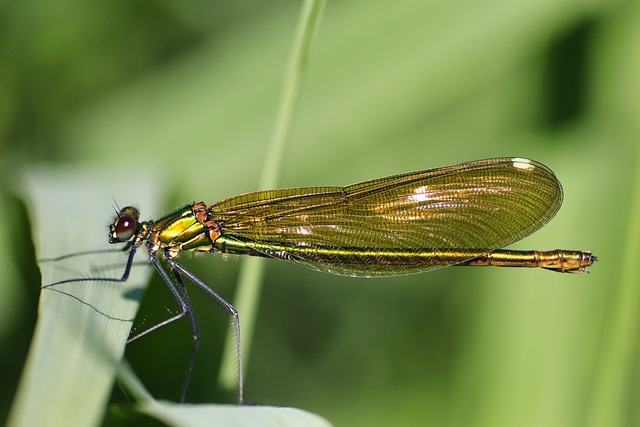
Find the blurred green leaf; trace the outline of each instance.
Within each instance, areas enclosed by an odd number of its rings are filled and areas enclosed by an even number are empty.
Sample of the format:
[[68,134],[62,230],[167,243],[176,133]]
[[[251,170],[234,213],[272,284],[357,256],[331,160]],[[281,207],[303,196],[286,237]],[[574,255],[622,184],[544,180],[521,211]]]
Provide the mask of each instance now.
[[[68,425],[71,418],[76,425],[96,425],[102,419],[128,335],[148,276],[148,268],[135,266],[127,283],[81,282],[69,283],[42,290],[36,329],[9,424],[13,426],[55,425]],[[119,277],[122,273],[126,257],[124,253],[81,254],[61,260],[49,260],[64,255],[70,249],[78,252],[105,249],[107,238],[106,220],[113,212],[112,201],[107,195],[112,193],[116,200],[137,199],[141,206],[152,210],[158,199],[158,188],[152,179],[132,181],[127,177],[120,177],[88,170],[75,170],[31,169],[24,175],[25,193],[33,226],[35,246],[42,273],[42,284],[50,284],[61,280],[91,277]],[[105,270],[98,269],[105,265],[110,266]],[[101,247],[95,242],[106,242]]]
[[185,404],[181,405],[169,402],[147,402],[139,409],[144,413],[154,417],[172,426],[189,427],[210,427],[214,422],[216,426],[227,427],[248,426],[317,427],[331,427],[329,423],[319,416],[299,409],[291,408],[252,406],[239,407],[234,405],[193,405]]

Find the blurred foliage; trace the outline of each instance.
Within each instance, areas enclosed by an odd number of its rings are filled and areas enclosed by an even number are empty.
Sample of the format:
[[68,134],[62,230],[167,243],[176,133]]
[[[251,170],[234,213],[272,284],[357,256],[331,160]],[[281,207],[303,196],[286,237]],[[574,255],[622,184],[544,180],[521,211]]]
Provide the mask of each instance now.
[[[593,250],[600,258],[590,275],[570,276],[541,271],[446,269],[424,275],[368,281],[329,276],[275,262],[269,262],[251,362],[247,369],[247,400],[312,410],[338,425],[536,426],[638,425],[640,415],[632,400],[639,390],[636,277],[631,272],[637,255],[638,157],[640,129],[640,3],[632,1],[402,1],[379,3],[342,0],[328,3],[309,64],[280,177],[281,186],[340,185],[390,174],[497,156],[514,155],[533,158],[552,167],[565,187],[565,205],[549,226],[517,245],[521,248]],[[166,209],[196,200],[213,201],[256,188],[273,127],[282,78],[300,4],[288,1],[122,1],[108,2],[65,0],[54,2],[17,1],[0,3],[0,272],[1,415],[9,409],[36,317],[38,279],[29,228],[54,224],[27,224],[17,172],[39,164],[69,170],[87,167],[135,180],[152,170],[167,183]],[[178,400],[189,351],[189,326],[185,321],[129,346],[126,356],[151,392],[159,397]],[[195,402],[232,401],[233,395],[218,392],[214,383],[227,320],[209,301],[193,298],[204,336],[189,400]],[[239,261],[197,256],[185,263],[226,298],[232,299]],[[141,323],[163,316],[172,303],[160,283],[153,282],[140,310]],[[60,194],[60,210],[74,194]],[[116,385],[113,401],[126,401]],[[83,249],[60,247],[61,254]],[[145,219],[163,212],[142,212]],[[123,206],[137,201],[117,200]]]

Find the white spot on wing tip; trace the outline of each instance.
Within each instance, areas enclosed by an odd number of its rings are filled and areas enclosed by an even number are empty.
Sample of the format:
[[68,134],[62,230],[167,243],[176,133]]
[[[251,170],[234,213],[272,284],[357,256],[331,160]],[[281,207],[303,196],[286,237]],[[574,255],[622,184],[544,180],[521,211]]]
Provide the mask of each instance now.
[[526,170],[531,170],[535,169],[535,165],[533,165],[531,160],[524,158],[512,158],[512,163],[515,168]]

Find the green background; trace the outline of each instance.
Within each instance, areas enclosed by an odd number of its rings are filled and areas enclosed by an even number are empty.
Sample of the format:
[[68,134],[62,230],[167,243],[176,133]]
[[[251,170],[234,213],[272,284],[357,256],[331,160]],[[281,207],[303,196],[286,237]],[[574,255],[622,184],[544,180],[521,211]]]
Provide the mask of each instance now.
[[[565,188],[565,206],[546,228],[517,244],[517,248],[592,250],[601,258],[588,275],[574,276],[531,270],[449,268],[417,276],[369,280],[324,275],[284,263],[268,262],[255,339],[246,371],[246,400],[267,405],[292,406],[318,413],[337,425],[532,426],[638,425],[640,414],[633,402],[639,391],[637,311],[638,199],[638,145],[640,130],[640,3],[631,1],[372,1],[328,1],[308,66],[280,171],[279,186],[342,185],[386,175],[497,156],[532,157],[553,169]],[[166,186],[161,212],[141,212],[145,220],[191,201],[212,202],[242,192],[256,190],[274,126],[286,62],[301,4],[289,1],[64,1],[53,2],[13,1],[0,4],[0,219],[0,305],[1,415],[6,416],[19,379],[36,316],[39,277],[19,181],[23,171],[42,166],[87,171],[137,181],[150,176]],[[128,360],[154,396],[178,400],[190,349],[190,328],[185,320],[127,347]],[[220,391],[215,384],[227,323],[223,312],[203,298],[193,298],[204,338],[188,400],[192,402],[233,402],[233,392]],[[232,300],[240,261],[199,255],[184,263],[226,298]],[[138,316],[144,326],[174,310],[168,293],[154,280]],[[75,194],[62,192],[52,209],[62,210]],[[122,205],[135,204],[137,200],[119,200],[117,187],[103,196]],[[60,254],[86,249],[60,246]],[[116,385],[113,401],[126,400]],[[91,239],[107,239],[102,228]],[[105,225],[113,213],[104,211]]]

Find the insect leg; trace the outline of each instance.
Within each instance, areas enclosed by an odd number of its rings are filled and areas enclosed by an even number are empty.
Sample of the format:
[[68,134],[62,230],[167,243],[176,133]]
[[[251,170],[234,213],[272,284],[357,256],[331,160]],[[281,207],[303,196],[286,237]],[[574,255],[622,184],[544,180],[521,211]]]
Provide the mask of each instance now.
[[[130,249],[125,269],[121,277],[119,278],[108,278],[102,277],[86,278],[68,279],[44,285],[40,288],[43,289],[50,288],[64,283],[87,282],[93,281],[100,282],[126,282],[130,274],[133,264],[133,260],[137,250],[138,246],[133,245]],[[57,259],[62,259],[65,257],[60,257]]]
[[236,338],[237,363],[238,377],[238,404],[243,404],[243,380],[242,357],[240,334],[240,326],[238,312],[233,306],[221,297],[201,280],[192,273],[176,262],[172,259],[168,259],[171,267],[176,273],[184,276],[201,289],[228,312],[232,318],[232,326],[233,326]]

